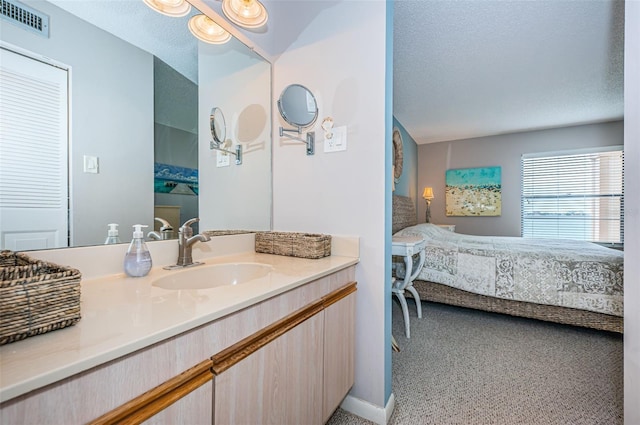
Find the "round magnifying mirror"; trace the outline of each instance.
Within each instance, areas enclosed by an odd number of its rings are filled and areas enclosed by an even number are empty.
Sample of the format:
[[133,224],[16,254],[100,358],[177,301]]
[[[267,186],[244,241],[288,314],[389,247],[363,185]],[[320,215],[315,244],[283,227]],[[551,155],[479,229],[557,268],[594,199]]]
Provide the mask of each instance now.
[[283,91],[278,101],[278,107],[281,115],[285,121],[291,125],[298,127],[307,127],[313,124],[317,118],[318,114],[318,110],[316,100],[310,90],[303,86],[298,84],[293,84],[286,87]]
[[225,142],[226,136],[226,125],[224,116],[220,108],[215,107],[211,109],[210,120],[210,126],[211,134],[215,143],[218,147],[222,146]]

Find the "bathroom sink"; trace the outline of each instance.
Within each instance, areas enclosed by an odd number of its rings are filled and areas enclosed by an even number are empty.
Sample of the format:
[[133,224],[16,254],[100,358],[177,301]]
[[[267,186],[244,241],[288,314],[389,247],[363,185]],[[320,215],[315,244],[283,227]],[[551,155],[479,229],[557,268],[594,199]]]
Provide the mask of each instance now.
[[152,282],[152,285],[160,288],[174,290],[197,289],[207,289],[221,286],[242,284],[248,282],[267,276],[272,270],[272,266],[258,263],[230,263],[226,264],[207,265],[182,270],[167,276],[156,279]]

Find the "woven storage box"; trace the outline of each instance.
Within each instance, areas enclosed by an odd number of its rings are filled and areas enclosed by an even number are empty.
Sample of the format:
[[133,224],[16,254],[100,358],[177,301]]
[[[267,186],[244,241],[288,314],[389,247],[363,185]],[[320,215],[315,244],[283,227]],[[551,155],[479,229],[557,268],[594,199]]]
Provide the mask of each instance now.
[[255,252],[314,259],[318,259],[331,255],[331,235],[286,232],[257,232],[255,238]]
[[80,320],[80,288],[81,274],[78,270],[31,258],[25,254],[8,251],[0,251],[0,345],[9,343],[73,325]]

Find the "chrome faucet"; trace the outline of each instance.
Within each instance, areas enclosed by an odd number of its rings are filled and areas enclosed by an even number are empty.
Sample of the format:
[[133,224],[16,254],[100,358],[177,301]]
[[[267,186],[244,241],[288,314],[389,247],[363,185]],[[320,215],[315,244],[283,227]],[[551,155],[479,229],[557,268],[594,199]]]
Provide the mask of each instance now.
[[179,249],[178,259],[176,266],[179,267],[187,267],[201,264],[203,263],[193,262],[192,253],[192,245],[198,241],[203,242],[209,241],[210,237],[204,234],[193,235],[193,230],[191,227],[192,224],[198,222],[200,218],[194,218],[185,222],[179,229],[178,235]]
[[159,228],[160,232],[152,231],[147,234],[148,239],[161,240],[166,240],[171,239],[172,234],[174,229],[169,222],[159,217],[155,217],[155,220],[161,224],[161,227]]

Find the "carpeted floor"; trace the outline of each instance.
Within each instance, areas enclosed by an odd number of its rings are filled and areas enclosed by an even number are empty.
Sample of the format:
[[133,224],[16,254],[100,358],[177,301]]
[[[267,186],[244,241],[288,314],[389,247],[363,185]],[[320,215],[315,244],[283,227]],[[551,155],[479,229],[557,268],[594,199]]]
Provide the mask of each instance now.
[[[398,302],[393,305],[393,333],[402,350],[393,354],[393,388],[397,403],[389,424],[486,425],[568,425],[610,425],[623,424],[623,341],[620,335],[443,305],[423,302],[423,319],[416,319],[415,304],[409,301],[411,324],[411,339],[404,337],[402,316]],[[339,408],[329,421],[328,425],[349,424],[372,424]]]

